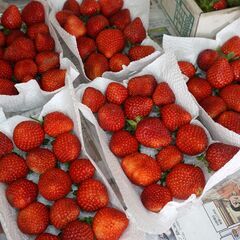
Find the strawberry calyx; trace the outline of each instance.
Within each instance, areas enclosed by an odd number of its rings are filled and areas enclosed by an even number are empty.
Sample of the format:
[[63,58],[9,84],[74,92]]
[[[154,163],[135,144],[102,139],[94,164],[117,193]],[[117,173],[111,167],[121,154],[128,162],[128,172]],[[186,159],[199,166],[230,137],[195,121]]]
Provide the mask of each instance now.
[[235,7],[240,5],[240,0],[227,0],[229,7]]
[[166,182],[167,175],[170,173],[170,170],[166,170],[168,171],[163,172],[161,175],[160,181],[161,185],[165,186]]
[[79,220],[82,222],[84,222],[90,225],[92,225],[93,221],[93,217],[85,217]]
[[144,118],[139,116],[134,119],[136,120],[131,120],[127,119],[126,121],[125,130],[131,133],[132,134],[135,132],[138,124],[138,123]]
[[214,4],[215,3],[219,1],[217,0],[211,0],[213,1],[205,0],[199,0],[195,1],[197,2],[201,9],[205,12],[209,12],[214,10],[213,6]]

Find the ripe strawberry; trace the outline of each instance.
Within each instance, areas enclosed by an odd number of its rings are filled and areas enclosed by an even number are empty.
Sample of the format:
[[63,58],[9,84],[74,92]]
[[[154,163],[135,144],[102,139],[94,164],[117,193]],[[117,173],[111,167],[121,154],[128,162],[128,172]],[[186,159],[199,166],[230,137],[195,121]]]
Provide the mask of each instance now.
[[231,61],[230,65],[232,69],[234,76],[234,80],[236,81],[240,81],[240,60],[236,60],[232,62]]
[[90,212],[95,211],[108,205],[109,201],[108,193],[106,188],[103,183],[98,180],[94,179],[90,179],[83,181],[80,185],[77,194],[77,202],[81,209],[82,210]]
[[210,49],[206,49],[199,53],[197,60],[197,63],[200,69],[204,70],[202,71],[207,71],[216,61],[219,57],[219,55],[217,51],[215,50]]
[[1,47],[5,46],[6,40],[6,38],[3,32],[1,30],[0,32],[0,47]]
[[122,159],[121,165],[123,170],[128,178],[135,184],[141,186],[147,186],[151,184],[155,183],[160,179],[161,175],[161,170],[156,160],[149,156],[145,154],[139,153],[134,153],[130,155],[129,155]]
[[114,133],[111,138],[109,145],[110,148],[113,153],[118,157],[124,157],[130,154],[137,152],[138,150],[139,145],[138,142],[135,137],[131,135],[128,131],[122,130],[119,131]]
[[80,5],[80,11],[82,15],[87,16],[91,16],[96,14],[100,12],[100,5],[98,1],[94,0],[83,0],[81,4]]
[[130,63],[130,61],[127,55],[121,53],[117,53],[113,55],[109,61],[110,70],[114,72],[118,72],[122,70],[123,69],[123,65],[126,66],[128,66]]
[[189,122],[193,119],[192,118],[191,114],[187,111],[181,106],[177,104],[173,103],[174,104],[170,104],[163,106],[160,110],[160,112],[163,124],[171,131],[175,131],[176,130],[180,127],[186,124],[191,123]]
[[8,46],[12,44],[18,37],[23,37],[25,36],[23,32],[17,29],[18,30],[12,30],[9,34],[5,36],[6,38],[6,45]]
[[37,23],[35,24],[34,24],[28,27],[27,31],[27,35],[28,35],[30,39],[34,40],[39,33],[44,34],[49,34],[49,27],[44,23]]
[[0,78],[9,79],[11,79],[13,72],[11,64],[7,61],[3,60],[0,60]]
[[123,128],[125,124],[124,112],[123,111],[119,105],[114,104],[110,103],[107,103],[99,109],[98,114],[98,120],[99,124],[105,131],[109,131],[114,132],[119,130]]
[[117,28],[122,31],[126,28],[125,27],[131,23],[131,18],[129,9],[122,9],[110,18],[110,22],[111,26],[115,26]]
[[208,139],[206,134],[203,128],[197,125],[191,124],[187,124],[181,127],[180,127],[177,133],[176,140],[176,145],[182,153],[192,156],[199,154],[203,152],[204,152],[208,145]]
[[201,168],[192,165],[184,164],[178,164],[177,166],[173,168],[171,172],[167,175],[166,181],[166,185],[169,189],[171,192],[173,197],[176,198],[185,200],[193,194],[196,194],[196,196],[200,196],[205,186],[205,178]]
[[73,199],[68,198],[65,198],[55,201],[50,210],[50,221],[52,225],[58,229],[62,229],[63,228],[70,222],[75,221],[78,217],[80,213],[80,209],[77,204]]
[[85,180],[89,179],[93,177],[95,173],[95,168],[90,161],[91,160],[85,159],[80,159],[72,162],[69,169],[69,174],[71,178],[74,183],[80,183],[84,181]]
[[69,16],[74,15],[72,11],[68,10],[60,10],[62,11],[58,11],[55,16],[56,16],[56,18],[60,25],[63,27],[66,22],[66,21],[68,17]]
[[238,36],[233,36],[224,43],[221,48],[222,52],[227,55],[227,54],[232,53],[234,54],[234,57],[240,57],[240,37]]
[[156,159],[158,163],[159,164],[162,171],[166,171],[171,169],[183,161],[183,155],[176,146],[171,145],[161,149],[159,153],[157,154]]
[[82,103],[89,107],[93,113],[98,112],[100,108],[104,105],[106,101],[105,97],[100,91],[96,89],[91,87],[87,87],[84,92],[82,99]]
[[224,58],[220,58],[211,66],[207,72],[207,80],[211,85],[212,87],[217,88],[222,88],[227,85],[231,83],[234,79],[233,73],[230,65],[226,59]]
[[175,96],[173,92],[169,86],[168,83],[164,82],[160,82],[155,89],[154,93],[153,93],[152,97],[154,104],[159,106],[160,105],[170,104],[175,102]]
[[36,23],[45,22],[45,11],[43,6],[40,2],[36,1],[32,1],[29,3],[23,8],[22,13],[22,19],[26,24],[27,26],[32,25]]
[[138,96],[128,97],[124,104],[124,111],[127,118],[131,120],[135,120],[138,117],[145,117],[149,115],[151,111],[153,106],[153,102],[151,98],[144,97]]
[[49,51],[54,51],[55,47],[55,42],[51,35],[50,34],[38,33],[35,39],[35,45],[36,49],[38,52]]
[[85,35],[86,33],[86,28],[83,21],[78,18],[78,17],[74,15],[69,15],[71,16],[68,16],[64,25],[64,29],[70,34],[76,37],[77,38]]
[[185,61],[178,61],[178,65],[180,69],[180,70],[182,73],[183,74],[189,78],[191,78],[195,75],[196,71],[196,70],[193,64],[189,62]]
[[231,145],[220,143],[214,143],[210,145],[206,153],[206,159],[208,162],[210,170],[211,169],[214,171],[216,171],[223,167],[226,163],[230,161],[233,157],[240,149],[237,147]]
[[11,80],[5,79],[1,79],[0,77],[0,95],[17,95],[18,93],[17,89],[16,89],[14,84]]
[[64,3],[63,8],[63,10],[69,10],[75,14],[73,15],[80,16],[80,6],[76,0],[68,0]]
[[34,235],[36,234],[40,234],[45,231],[49,223],[49,211],[47,207],[43,204],[39,202],[34,202],[19,212],[17,218],[17,223],[19,228],[23,233],[28,234]]
[[86,25],[87,31],[87,33],[90,37],[95,38],[96,38],[99,33],[105,28],[108,26],[109,26],[109,22],[107,18],[102,15],[98,15],[90,17]]
[[34,201],[37,197],[38,193],[38,189],[37,184],[29,180],[25,179],[19,179],[9,185],[6,190],[6,196],[9,203],[15,208],[22,209],[26,207]]
[[12,152],[13,148],[13,144],[11,140],[9,139],[7,135],[6,135],[2,132],[0,130],[0,158],[5,155]]
[[217,118],[217,122],[230,130],[231,130],[237,133],[238,134],[240,134],[240,113],[235,112],[231,111],[225,111]]
[[57,161],[55,156],[50,150],[43,148],[36,148],[28,152],[26,159],[26,163],[29,169],[34,172],[40,174],[44,173],[45,172],[50,169],[55,167]]
[[127,99],[128,95],[128,91],[122,84],[113,82],[109,84],[106,90],[106,97],[108,101],[108,102],[120,105]]
[[211,96],[207,97],[199,103],[208,114],[210,117],[214,119],[215,118],[220,114],[225,111],[226,111],[227,107],[226,103],[223,100],[223,99],[217,96]]
[[77,39],[77,44],[78,50],[80,55],[83,60],[87,58],[91,53],[96,51],[96,45],[94,40],[90,38],[86,37],[80,37],[78,38]]
[[227,0],[219,0],[216,2],[214,2],[213,7],[215,10],[219,10],[226,9],[228,5],[228,4]]
[[81,144],[78,138],[74,134],[70,133],[66,132],[68,133],[63,133],[57,136],[55,140],[52,145],[53,147],[53,151],[59,161],[64,163],[65,162],[69,162],[74,160],[77,159],[81,152]]
[[132,61],[136,61],[146,57],[150,55],[154,52],[155,52],[155,51],[154,47],[146,45],[144,45],[139,46],[135,46],[131,47],[131,50],[130,48],[128,55],[129,57]]
[[99,3],[101,8],[101,12],[102,12],[104,16],[109,17],[117,13],[123,6],[123,0],[114,0],[116,1],[108,0],[99,0]]
[[36,55],[35,61],[37,65],[39,74],[40,73],[43,73],[51,69],[58,68],[60,67],[59,56],[59,54],[55,52],[48,51],[46,52],[41,52]]
[[166,187],[164,187],[158,184],[153,184],[144,188],[143,192],[141,194],[141,200],[146,209],[153,212],[159,212],[168,202],[172,201],[172,195],[168,188]]
[[159,118],[155,117],[150,117],[144,119],[138,123],[135,134],[137,140],[143,145],[147,147],[154,148],[158,148],[166,146],[170,144],[172,140],[169,132],[162,122],[161,122]]
[[49,233],[44,233],[40,235],[35,239],[38,240],[60,240],[59,237]]
[[67,173],[60,169],[56,168],[52,168],[47,171],[41,175],[40,176],[38,184],[39,189],[39,193],[46,199],[50,201],[55,201],[67,195],[71,190],[71,181],[70,177]]
[[98,53],[92,53],[87,59],[84,65],[85,70],[87,77],[91,80],[93,80],[98,77],[101,77],[103,73],[109,70],[109,66],[107,58],[103,55]]
[[5,28],[10,29],[20,29],[22,24],[21,14],[18,8],[14,5],[10,5],[3,13],[1,19],[1,23]]
[[118,240],[126,229],[127,229],[129,222],[129,221],[124,213],[116,209],[108,207],[105,207],[98,211],[94,217],[93,222],[93,230],[95,235],[98,240]]

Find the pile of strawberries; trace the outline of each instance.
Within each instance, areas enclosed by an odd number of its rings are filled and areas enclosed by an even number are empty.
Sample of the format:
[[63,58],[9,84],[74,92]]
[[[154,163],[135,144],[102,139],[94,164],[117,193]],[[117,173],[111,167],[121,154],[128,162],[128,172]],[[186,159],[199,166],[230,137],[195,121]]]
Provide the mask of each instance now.
[[84,62],[84,66],[87,77],[92,80],[103,75],[102,74],[109,70],[116,72],[123,70],[123,65],[127,66],[132,61],[136,61],[149,55],[156,50],[151,46],[141,46],[142,41],[146,38],[146,31],[140,18],[131,19],[130,12],[128,9],[122,9],[124,2],[123,0],[98,0],[83,0],[80,5],[76,0],[67,0],[64,5],[62,10],[56,14],[56,18],[61,26],[70,34],[76,37],[79,54]]
[[33,79],[37,79],[41,88],[45,91],[53,91],[62,87],[65,85],[65,78],[66,70],[59,69],[59,54],[54,51],[55,47],[55,42],[49,32],[49,28],[45,23],[45,13],[43,5],[37,1],[32,1],[25,6],[21,13],[15,5],[10,5],[3,13],[1,20],[0,43],[0,94],[5,95],[17,95],[18,91],[15,87],[15,83],[23,83]]
[[[17,216],[17,223],[20,230],[25,234],[36,235],[36,240],[44,240],[48,239],[55,240],[61,239],[62,240],[115,240],[119,239],[122,234],[128,226],[128,219],[124,213],[116,209],[109,206],[109,197],[108,192],[104,184],[94,177],[95,169],[89,159],[79,158],[81,151],[81,144],[77,136],[72,133],[74,125],[72,120],[66,115],[60,112],[53,112],[46,115],[42,124],[36,121],[29,120],[20,122],[14,129],[13,134],[13,142],[7,137],[4,133],[0,132],[0,182],[7,184],[6,192],[6,196],[9,202],[14,208],[18,209]],[[61,231],[58,236],[45,232],[49,225],[53,225],[57,229]],[[96,212],[94,217],[82,218],[82,211],[91,213]],[[46,148],[45,143],[50,141],[50,147]],[[14,149],[13,143],[15,144],[16,148]],[[33,172],[35,177],[33,177],[31,172]],[[73,193],[73,189],[77,190]],[[28,180],[35,179],[36,181]]]
[[227,128],[239,134],[240,134],[240,58],[240,36],[234,36],[226,41],[219,50],[206,49],[200,53],[197,59],[197,66],[204,72],[199,72],[191,63],[183,61],[178,62],[181,70],[189,79],[187,83],[188,88],[198,102],[209,115],[213,119],[218,123]]
[[240,6],[240,0],[196,0],[196,1],[202,10],[205,12],[220,10],[221,10],[232,7]]

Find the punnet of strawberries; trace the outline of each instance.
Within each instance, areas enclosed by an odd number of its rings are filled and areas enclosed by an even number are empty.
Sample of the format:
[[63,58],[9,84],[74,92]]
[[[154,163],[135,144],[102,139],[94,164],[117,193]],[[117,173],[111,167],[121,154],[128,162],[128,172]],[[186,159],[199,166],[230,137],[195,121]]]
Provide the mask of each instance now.
[[77,45],[79,53],[84,63],[85,72],[88,78],[92,80],[100,76],[107,71],[118,72],[122,70],[124,66],[128,66],[131,61],[135,61],[145,57],[153,53],[155,50],[153,46],[141,45],[142,41],[146,38],[146,31],[140,17],[132,19],[129,9],[123,9],[124,1],[122,0],[84,0],[79,3],[75,0],[67,0],[64,4],[62,10],[56,13],[56,18],[61,26],[70,34],[76,37]]
[[228,8],[240,6],[240,0],[196,0],[197,3],[201,9],[205,12],[207,12],[221,10]]

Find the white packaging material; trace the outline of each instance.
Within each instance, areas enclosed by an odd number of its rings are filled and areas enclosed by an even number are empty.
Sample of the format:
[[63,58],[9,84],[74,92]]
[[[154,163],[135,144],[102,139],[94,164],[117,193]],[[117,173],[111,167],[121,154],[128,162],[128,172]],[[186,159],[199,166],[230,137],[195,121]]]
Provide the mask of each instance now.
[[[222,45],[227,40],[235,35],[240,35],[240,27],[239,29],[240,22],[240,18],[229,25],[223,29],[216,35],[216,39],[214,40],[203,38],[190,38],[176,37],[164,35],[163,40],[163,48],[166,50],[172,50],[176,56],[178,60],[183,60],[188,61],[196,65],[197,58],[200,52],[206,49],[216,49]],[[200,114],[200,118],[204,125],[207,127],[214,139],[218,140],[225,143],[240,146],[240,135],[224,127],[213,120],[199,104]]]
[[[80,64],[81,69],[78,69],[83,76],[85,81],[91,80],[85,74],[83,62],[79,54],[77,46],[76,37],[72,36],[61,27],[57,20],[55,16],[57,12],[61,10],[66,0],[48,0],[49,4],[52,8],[50,15],[50,20],[54,27],[73,54],[78,60]],[[131,62],[128,66],[124,66],[124,69],[121,71],[116,73],[112,72],[104,72],[103,77],[118,81],[125,79],[139,71],[153,61],[160,55],[162,51],[159,45],[153,41],[152,41],[148,35],[141,45],[150,45],[154,47],[157,51],[150,55],[140,60]],[[128,8],[130,12],[132,20],[137,17],[140,17],[146,30],[148,29],[149,20],[150,2],[149,0],[124,0],[124,4],[123,8]],[[83,0],[77,0],[80,4]]]
[[[15,85],[19,93],[18,95],[10,96],[4,95],[0,95],[0,105],[6,113],[9,112],[14,112],[25,111],[39,107],[43,105],[52,98],[55,94],[61,90],[61,89],[56,90],[52,92],[47,92],[42,90],[36,80],[31,80],[26,83],[20,83]],[[63,51],[58,39],[55,31],[49,21],[49,7],[45,0],[37,0],[43,4],[45,11],[45,21],[49,28],[51,36],[55,39],[55,51],[59,53],[60,63],[60,68],[67,70],[65,82],[76,79],[79,74],[76,69],[72,62],[68,59],[63,57]]]

